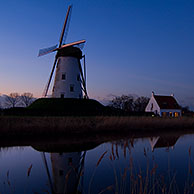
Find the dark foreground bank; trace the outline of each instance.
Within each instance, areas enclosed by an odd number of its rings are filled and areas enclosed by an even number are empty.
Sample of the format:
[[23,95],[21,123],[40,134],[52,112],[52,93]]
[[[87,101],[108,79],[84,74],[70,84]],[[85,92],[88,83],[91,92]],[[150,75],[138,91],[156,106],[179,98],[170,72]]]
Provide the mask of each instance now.
[[99,116],[91,117],[40,117],[4,117],[0,117],[0,138],[23,137],[37,137],[46,136],[50,137],[71,136],[80,136],[78,137],[94,136],[98,134],[125,134],[132,135],[145,134],[152,135],[159,132],[175,132],[179,131],[181,132],[186,131],[190,132],[194,131],[194,118],[189,118],[185,117],[177,118],[140,117],[114,117],[116,116],[108,117]]

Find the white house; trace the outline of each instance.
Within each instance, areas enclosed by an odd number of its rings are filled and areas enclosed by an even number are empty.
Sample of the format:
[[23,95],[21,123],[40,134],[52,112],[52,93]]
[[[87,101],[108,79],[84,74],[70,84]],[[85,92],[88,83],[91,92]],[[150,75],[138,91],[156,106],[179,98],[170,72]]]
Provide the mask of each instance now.
[[181,116],[181,109],[179,105],[174,97],[174,95],[168,96],[155,95],[153,91],[152,94],[152,95],[148,103],[148,104],[145,109],[145,112],[152,112],[156,114],[157,115],[164,117],[168,116],[171,117],[177,117]]

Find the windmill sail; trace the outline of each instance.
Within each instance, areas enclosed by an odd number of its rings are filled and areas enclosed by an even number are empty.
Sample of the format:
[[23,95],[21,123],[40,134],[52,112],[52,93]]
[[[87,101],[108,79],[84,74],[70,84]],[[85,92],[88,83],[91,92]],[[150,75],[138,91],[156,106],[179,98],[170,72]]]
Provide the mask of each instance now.
[[81,41],[76,41],[72,43],[65,44],[55,50],[59,50],[62,49],[66,47],[73,46],[81,44],[83,44],[87,41],[85,40],[79,40]]
[[48,91],[51,81],[56,65],[57,61],[57,57],[55,57],[55,59],[52,70],[50,75],[49,80],[47,84],[43,93],[43,96],[46,97],[48,92]]
[[68,18],[69,18],[72,7],[73,6],[69,6],[68,9],[65,20],[61,34],[59,42],[59,47],[61,47],[61,46],[64,41],[63,42],[64,38],[64,35],[66,28],[67,25],[69,20]]
[[52,52],[55,51],[56,47],[57,49],[57,43],[56,45],[48,48],[40,49],[39,52],[38,56],[42,56]]
[[70,9],[69,12],[66,25],[63,37],[62,41],[62,45],[65,44],[65,43],[69,29],[71,16],[72,10],[72,4],[69,9]]

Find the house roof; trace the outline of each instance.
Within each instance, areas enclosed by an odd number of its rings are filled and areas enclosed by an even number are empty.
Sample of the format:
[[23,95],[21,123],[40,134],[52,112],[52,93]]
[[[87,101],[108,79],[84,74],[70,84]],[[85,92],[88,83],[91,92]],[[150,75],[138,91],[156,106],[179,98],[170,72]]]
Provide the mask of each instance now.
[[180,136],[176,136],[172,137],[160,137],[154,146],[154,148],[170,147],[173,147],[176,143]]
[[176,100],[173,96],[166,96],[154,95],[154,97],[160,108],[161,109],[180,109],[180,107]]

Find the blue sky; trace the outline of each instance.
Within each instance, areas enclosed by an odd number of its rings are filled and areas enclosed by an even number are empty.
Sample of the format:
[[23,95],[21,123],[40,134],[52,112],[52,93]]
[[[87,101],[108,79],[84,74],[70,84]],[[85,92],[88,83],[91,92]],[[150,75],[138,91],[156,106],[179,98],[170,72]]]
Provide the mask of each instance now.
[[88,91],[91,98],[102,99],[107,98],[111,95],[134,94],[146,96],[150,96],[152,90],[159,94],[169,94],[173,93],[180,103],[194,107],[194,92],[193,88],[194,78],[193,74],[194,70],[194,1],[186,0],[94,0],[32,0],[9,0],[0,2],[0,94],[7,94],[14,92],[31,92],[37,97],[41,96],[48,79],[54,59],[54,54],[50,54],[42,57],[37,57],[39,49],[54,45],[58,42],[68,6],[69,4],[73,4],[73,8],[69,30],[66,42],[70,42],[83,39],[87,41],[83,50],[86,56],[87,68],[87,81]]

